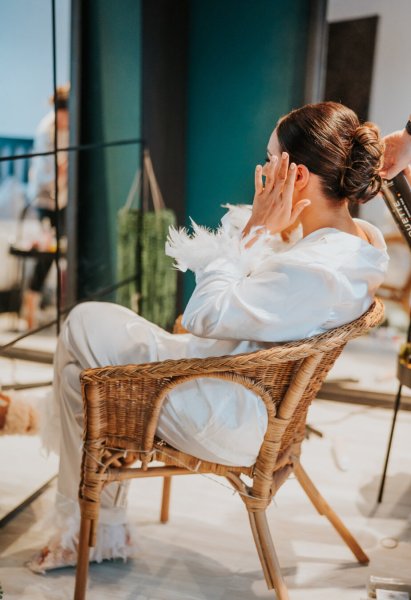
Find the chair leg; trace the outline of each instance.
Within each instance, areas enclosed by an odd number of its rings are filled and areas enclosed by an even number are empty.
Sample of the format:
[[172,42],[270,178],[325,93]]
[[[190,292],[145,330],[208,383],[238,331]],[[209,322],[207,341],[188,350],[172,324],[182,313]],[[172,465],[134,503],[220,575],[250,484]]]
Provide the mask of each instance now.
[[280,567],[268,525],[265,511],[253,512],[248,512],[251,527],[254,539],[265,577],[268,589],[275,589],[277,600],[289,600],[289,596],[287,588],[281,573]]
[[171,489],[171,476],[167,476],[163,478],[163,487],[162,498],[160,518],[160,523],[167,523],[169,518],[170,491]]
[[75,587],[74,600],[84,600],[85,598],[88,577],[89,557],[89,545],[91,526],[91,520],[82,516],[81,521],[79,537],[78,552]]
[[327,518],[361,564],[369,564],[369,558],[358,543],[351,533],[346,527],[339,517],[327,503],[313,483],[301,465],[299,461],[295,461],[294,466],[294,470],[295,476],[312,503],[319,513]]

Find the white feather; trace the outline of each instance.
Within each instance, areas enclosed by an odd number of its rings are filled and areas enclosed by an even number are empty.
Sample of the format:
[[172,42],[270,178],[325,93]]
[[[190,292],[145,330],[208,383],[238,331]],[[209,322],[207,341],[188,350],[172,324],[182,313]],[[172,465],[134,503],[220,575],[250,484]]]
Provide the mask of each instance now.
[[184,272],[189,269],[195,273],[203,270],[216,259],[234,260],[245,275],[263,267],[267,260],[275,260],[276,253],[289,248],[289,244],[282,242],[280,235],[272,235],[267,232],[260,234],[252,246],[246,247],[249,241],[255,237],[257,227],[253,228],[247,236],[242,237],[242,233],[251,213],[251,205],[225,205],[228,211],[222,220],[222,225],[217,229],[213,231],[196,223],[191,219],[192,234],[190,235],[186,228],[177,229],[170,227],[165,249],[167,255],[175,259],[175,267]]
[[225,215],[222,217],[221,222],[222,227],[230,234],[239,236],[242,232],[250,218],[252,210],[252,205],[238,205],[226,204],[221,206],[228,209]]

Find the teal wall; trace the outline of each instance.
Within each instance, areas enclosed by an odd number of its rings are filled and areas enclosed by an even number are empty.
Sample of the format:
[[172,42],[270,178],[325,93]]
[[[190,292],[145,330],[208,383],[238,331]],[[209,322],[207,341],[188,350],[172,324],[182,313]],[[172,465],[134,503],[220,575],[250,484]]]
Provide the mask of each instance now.
[[[107,141],[141,137],[141,0],[121,0],[121,11],[119,4],[110,0],[95,0],[99,10],[100,21],[98,31],[99,40],[104,53],[100,55],[100,76],[102,100],[103,124],[103,139]],[[139,166],[139,146],[127,146],[126,147],[107,150],[105,166],[109,195],[112,201],[110,205],[110,222],[114,224],[117,211],[125,202],[136,170]],[[115,232],[112,230],[112,239],[115,243]]]
[[[278,117],[302,103],[306,54],[309,0],[189,0],[189,44],[188,51],[189,71],[188,82],[186,215],[207,226],[216,226],[224,211],[219,206],[226,202],[252,202],[255,164],[264,160],[267,141]],[[141,0],[89,0],[83,4],[84,73],[82,97],[82,142],[88,142],[141,136]],[[79,222],[79,293],[83,295],[116,280],[116,213],[124,202],[138,162],[138,150],[132,146],[81,155],[80,175]],[[189,296],[193,283],[187,276],[185,282],[185,300]]]
[[[83,75],[81,95],[81,142],[104,142],[128,138],[139,138],[141,134],[141,0],[121,0],[121,6],[111,0],[89,0],[82,5],[83,49]],[[117,280],[116,269],[116,217],[118,209],[124,204],[136,170],[139,165],[140,146],[125,146],[80,154],[79,239],[79,296],[88,295],[96,289],[113,284]]]
[[[288,2],[276,0],[190,0],[189,58],[189,91],[187,189],[187,216],[204,225],[215,227],[224,212],[219,206],[225,202],[252,203],[255,165],[265,159],[267,141],[279,117],[302,103],[308,28],[309,4],[308,0],[295,0]],[[185,300],[192,291],[193,281],[188,275],[185,284]]]

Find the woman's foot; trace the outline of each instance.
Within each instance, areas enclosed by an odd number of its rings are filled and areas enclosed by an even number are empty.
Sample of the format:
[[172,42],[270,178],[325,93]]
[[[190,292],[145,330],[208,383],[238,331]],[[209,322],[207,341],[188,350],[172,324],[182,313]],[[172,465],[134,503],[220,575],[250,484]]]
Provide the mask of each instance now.
[[28,330],[38,327],[38,315],[40,306],[41,294],[38,292],[29,289],[24,292],[23,298],[22,311],[21,309],[22,318],[26,320]]
[[77,562],[77,553],[71,550],[62,548],[60,545],[51,550],[47,545],[38,554],[34,555],[30,561],[26,565],[29,569],[35,573],[42,574],[46,574],[46,572],[56,569],[75,566]]
[[[135,553],[136,548],[128,525],[110,525],[100,524],[97,539],[97,546],[91,549],[89,562],[96,562],[100,563],[104,560],[112,560],[121,559],[124,561]],[[33,572],[39,574],[45,574],[50,571],[66,567],[72,567],[77,565],[77,534],[66,541],[70,547],[64,547],[62,540],[64,536],[57,534],[50,539],[47,545],[30,559],[25,565]]]

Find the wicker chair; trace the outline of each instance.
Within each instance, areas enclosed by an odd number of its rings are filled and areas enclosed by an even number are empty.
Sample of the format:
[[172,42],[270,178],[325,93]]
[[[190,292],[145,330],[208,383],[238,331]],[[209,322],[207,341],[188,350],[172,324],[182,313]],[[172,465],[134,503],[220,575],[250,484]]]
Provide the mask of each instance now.
[[[346,543],[360,563],[367,564],[369,559],[339,518],[327,504],[301,466],[299,459],[301,443],[304,438],[306,414],[328,372],[348,341],[363,334],[382,321],[384,311],[382,302],[377,300],[363,316],[346,325],[308,339],[274,346],[269,349],[246,354],[198,359],[170,360],[139,365],[115,366],[85,370],[81,376],[85,413],[84,446],[79,494],[81,521],[75,600],[84,600],[87,580],[89,548],[95,545],[101,490],[106,483],[134,478],[164,476],[161,522],[168,521],[171,476],[199,473],[212,473],[225,477],[240,494],[247,510],[253,535],[268,587],[275,590],[279,600],[287,600],[289,596],[280,568],[267,523],[265,511],[273,496],[292,471],[319,513],[325,515]],[[155,436],[159,414],[164,400],[170,390],[182,383],[200,377],[217,378],[236,382],[257,393],[265,403],[268,415],[268,428],[256,462],[252,467],[230,467],[203,461],[174,449]],[[246,485],[241,478],[242,473],[252,479],[252,485]],[[130,464],[137,459],[141,461],[134,469]],[[165,466],[151,465],[154,458]]]

